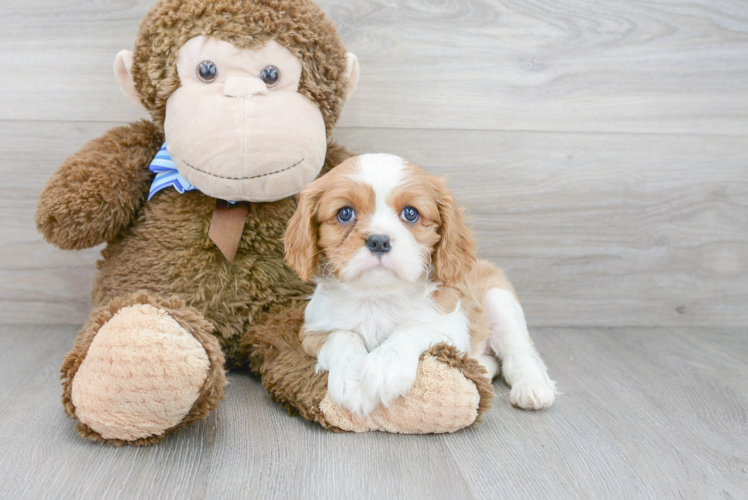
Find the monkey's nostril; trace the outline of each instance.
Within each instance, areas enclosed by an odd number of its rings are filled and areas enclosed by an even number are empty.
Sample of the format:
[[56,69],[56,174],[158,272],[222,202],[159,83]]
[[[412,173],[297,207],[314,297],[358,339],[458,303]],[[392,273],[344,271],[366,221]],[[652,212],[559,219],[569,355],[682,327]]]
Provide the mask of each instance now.
[[390,251],[391,247],[391,243],[389,235],[370,235],[365,242],[368,249],[373,253],[378,255],[382,255]]

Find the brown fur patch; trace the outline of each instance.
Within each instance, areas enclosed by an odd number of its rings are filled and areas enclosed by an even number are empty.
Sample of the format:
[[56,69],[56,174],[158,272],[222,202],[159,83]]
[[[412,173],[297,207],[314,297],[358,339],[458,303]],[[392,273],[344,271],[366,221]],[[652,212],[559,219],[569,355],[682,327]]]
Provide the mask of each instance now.
[[320,333],[308,331],[304,326],[299,334],[301,339],[303,349],[306,353],[314,358],[318,357],[319,353],[329,337],[330,333]]
[[498,268],[488,261],[482,260],[478,260],[473,269],[466,278],[467,282],[479,297],[484,297],[489,289],[495,288],[508,290],[512,292],[518,300],[511,284],[507,278],[503,270]]
[[129,225],[140,209],[147,196],[152,174],[147,167],[163,143],[163,135],[152,122],[140,121],[129,125],[112,129],[102,136],[87,143],[80,151],[66,159],[48,181],[39,198],[35,219],[37,228],[47,241],[63,249],[78,249],[89,248],[112,239]]

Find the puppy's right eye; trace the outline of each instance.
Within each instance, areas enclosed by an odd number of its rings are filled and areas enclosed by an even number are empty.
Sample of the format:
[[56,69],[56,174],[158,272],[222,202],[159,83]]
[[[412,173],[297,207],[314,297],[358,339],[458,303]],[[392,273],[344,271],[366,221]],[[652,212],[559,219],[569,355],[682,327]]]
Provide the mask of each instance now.
[[349,207],[344,207],[339,210],[337,214],[337,220],[341,223],[346,223],[350,222],[355,219],[355,212],[353,208]]
[[418,212],[415,208],[411,206],[407,206],[402,210],[401,214],[401,218],[405,221],[410,223],[414,223],[418,220],[419,216]]

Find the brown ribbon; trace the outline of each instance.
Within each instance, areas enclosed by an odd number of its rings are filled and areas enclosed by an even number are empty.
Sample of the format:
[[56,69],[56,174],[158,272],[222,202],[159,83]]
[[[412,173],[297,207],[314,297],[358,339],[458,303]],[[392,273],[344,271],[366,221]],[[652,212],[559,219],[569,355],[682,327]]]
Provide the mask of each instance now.
[[208,234],[210,238],[218,247],[229,263],[233,264],[243,232],[250,206],[249,202],[238,202],[231,204],[225,200],[217,199]]

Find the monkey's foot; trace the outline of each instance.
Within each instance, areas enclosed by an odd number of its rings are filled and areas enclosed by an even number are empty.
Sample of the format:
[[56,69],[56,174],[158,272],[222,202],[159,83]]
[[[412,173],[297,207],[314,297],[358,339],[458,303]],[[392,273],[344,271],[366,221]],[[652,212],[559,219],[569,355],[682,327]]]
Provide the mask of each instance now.
[[433,347],[421,357],[415,383],[408,396],[399,398],[388,408],[380,407],[367,416],[360,416],[334,404],[327,393],[321,402],[320,408],[328,425],[345,431],[362,432],[375,430],[406,434],[451,433],[473,424],[489,406],[493,393],[491,383],[485,375],[485,369],[475,360],[464,355],[459,355],[453,347],[442,344]]
[[68,412],[79,420],[78,430],[83,436],[113,444],[152,444],[161,440],[167,433],[204,418],[222,396],[222,390],[226,383],[221,350],[209,324],[194,310],[175,298],[167,300],[151,297],[143,292],[125,299],[115,299],[110,304],[95,311],[63,364],[64,403]]

